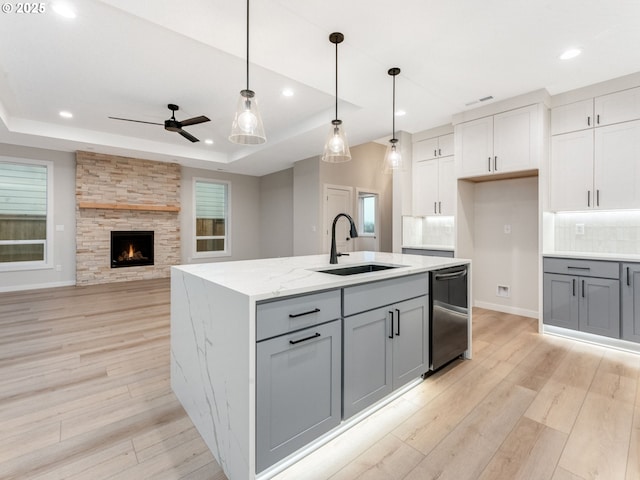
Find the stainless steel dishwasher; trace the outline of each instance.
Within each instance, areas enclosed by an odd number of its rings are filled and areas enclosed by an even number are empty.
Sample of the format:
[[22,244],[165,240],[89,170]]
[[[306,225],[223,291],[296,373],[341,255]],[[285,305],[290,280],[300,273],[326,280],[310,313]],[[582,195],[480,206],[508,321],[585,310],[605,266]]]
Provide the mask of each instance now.
[[469,312],[467,291],[468,269],[465,265],[432,271],[430,275],[430,370],[436,370],[463,354],[468,349],[468,330]]

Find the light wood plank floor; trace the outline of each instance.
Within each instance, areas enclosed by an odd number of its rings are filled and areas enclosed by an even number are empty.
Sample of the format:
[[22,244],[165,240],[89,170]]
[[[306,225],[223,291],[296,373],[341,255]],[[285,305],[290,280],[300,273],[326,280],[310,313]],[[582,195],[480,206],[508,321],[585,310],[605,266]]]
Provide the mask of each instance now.
[[[475,308],[474,313],[474,360],[456,362],[276,477],[278,480],[429,479],[640,480],[640,356],[536,334],[535,320]],[[72,287],[0,294],[0,479],[51,479],[150,479],[221,480],[226,479],[169,388],[169,283],[167,279],[86,287]]]

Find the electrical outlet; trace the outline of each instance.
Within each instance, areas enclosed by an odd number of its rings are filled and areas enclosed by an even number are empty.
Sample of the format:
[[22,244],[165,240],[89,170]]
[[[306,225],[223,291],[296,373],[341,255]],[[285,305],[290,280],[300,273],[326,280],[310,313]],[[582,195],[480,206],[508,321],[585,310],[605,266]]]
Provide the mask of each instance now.
[[511,232],[511,225],[509,224],[505,224],[504,227],[504,233],[506,234],[510,234]]
[[575,227],[575,234],[578,235],[584,235],[584,224],[576,224]]
[[510,286],[502,285],[497,285],[496,292],[496,296],[501,297],[506,297],[506,298],[510,297]]

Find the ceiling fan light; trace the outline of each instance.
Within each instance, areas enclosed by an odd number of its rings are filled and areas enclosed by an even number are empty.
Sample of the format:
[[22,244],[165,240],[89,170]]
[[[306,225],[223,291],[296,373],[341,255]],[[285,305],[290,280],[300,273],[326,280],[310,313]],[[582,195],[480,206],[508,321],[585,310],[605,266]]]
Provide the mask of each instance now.
[[350,152],[346,136],[340,120],[334,120],[331,127],[325,143],[322,158],[323,161],[330,163],[339,163],[351,160]]
[[240,95],[229,139],[232,143],[247,145],[256,145],[266,143],[266,137],[262,120],[259,112],[257,100],[253,91],[249,90],[243,90]]

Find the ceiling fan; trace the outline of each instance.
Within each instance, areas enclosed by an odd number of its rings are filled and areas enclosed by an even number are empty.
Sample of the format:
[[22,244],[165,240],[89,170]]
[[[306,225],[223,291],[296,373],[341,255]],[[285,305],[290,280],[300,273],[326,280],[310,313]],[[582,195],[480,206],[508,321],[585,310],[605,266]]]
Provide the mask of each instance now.
[[[179,110],[179,106],[174,104],[168,104],[167,106],[172,112],[171,118],[164,121],[164,125],[165,130],[178,133],[192,142],[198,142],[199,139],[185,131],[182,127],[199,124],[210,121],[209,117],[203,116],[199,116],[181,121],[176,120],[175,116],[175,112]],[[151,122],[138,120],[115,117],[107,117],[111,119],[156,125],[163,125],[162,123]]]

